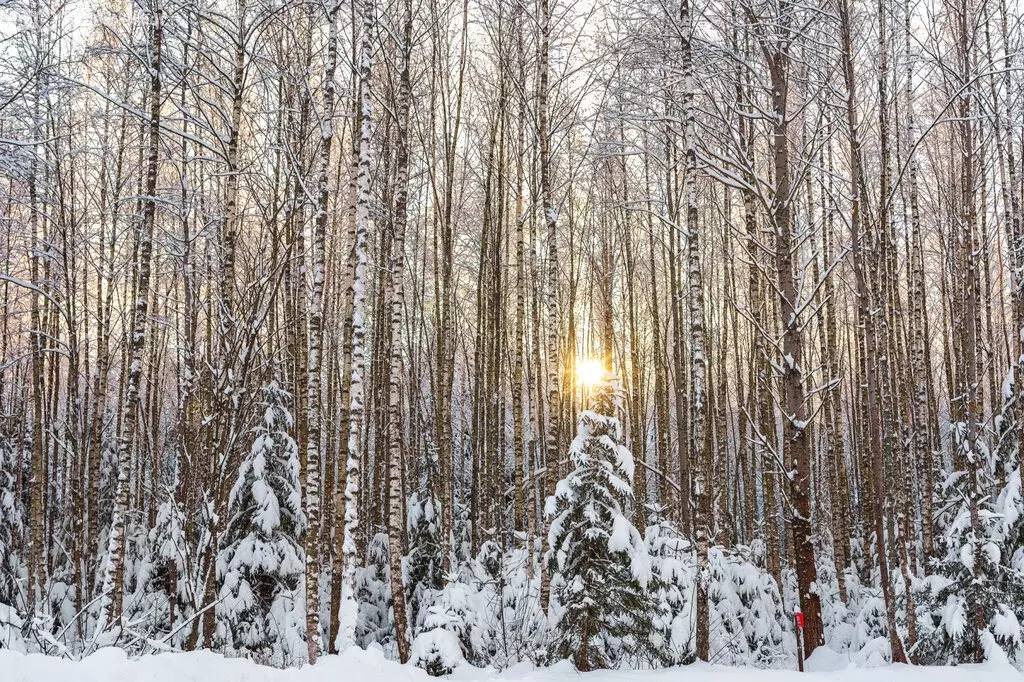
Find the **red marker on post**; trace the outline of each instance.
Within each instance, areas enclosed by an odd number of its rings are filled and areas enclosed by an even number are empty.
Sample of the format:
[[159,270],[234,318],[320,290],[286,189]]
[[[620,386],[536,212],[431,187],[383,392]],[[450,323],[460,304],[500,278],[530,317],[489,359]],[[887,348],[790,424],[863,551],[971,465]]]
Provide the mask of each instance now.
[[799,672],[804,672],[803,628],[804,626],[804,615],[800,610],[793,613],[796,629],[797,659]]

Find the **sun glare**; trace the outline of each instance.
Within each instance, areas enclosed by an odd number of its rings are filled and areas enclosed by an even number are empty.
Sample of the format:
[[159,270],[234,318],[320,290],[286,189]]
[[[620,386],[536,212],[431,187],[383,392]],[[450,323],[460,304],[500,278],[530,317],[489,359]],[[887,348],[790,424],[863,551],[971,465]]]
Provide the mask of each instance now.
[[602,364],[598,359],[588,358],[580,361],[577,371],[579,380],[584,386],[594,386],[605,380],[605,370]]

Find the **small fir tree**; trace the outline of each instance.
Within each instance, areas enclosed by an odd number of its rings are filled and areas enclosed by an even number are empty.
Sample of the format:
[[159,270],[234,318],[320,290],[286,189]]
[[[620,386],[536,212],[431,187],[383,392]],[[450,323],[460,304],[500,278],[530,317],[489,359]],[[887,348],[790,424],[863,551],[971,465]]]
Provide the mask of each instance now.
[[292,618],[292,611],[303,602],[296,597],[304,571],[303,551],[299,539],[306,526],[300,500],[298,447],[289,433],[293,426],[292,418],[286,407],[287,393],[273,383],[264,389],[265,412],[251,450],[240,466],[237,479],[229,497],[229,520],[223,536],[225,542],[218,557],[217,572],[221,584],[218,626],[219,639],[228,651],[246,652],[260,660],[281,665],[294,660],[301,641],[302,618]]
[[[1024,610],[1024,565],[1020,548],[1024,533],[1021,516],[1020,478],[1016,467],[1009,475],[1001,476],[1006,482],[1001,485],[996,475],[1014,462],[1015,436],[1004,432],[996,450],[991,454],[979,439],[976,452],[967,452],[964,435],[967,426],[955,422],[951,428],[954,444],[965,452],[961,462],[970,466],[973,457],[979,457],[981,465],[949,473],[939,485],[936,495],[945,511],[939,517],[939,551],[933,560],[932,573],[925,581],[927,591],[919,624],[921,663],[941,664],[978,661],[995,655],[1016,658],[1019,654],[1021,637],[1017,618]],[[982,495],[972,502],[977,490],[986,491],[999,489],[998,497]],[[1012,420],[1005,420],[999,425],[1005,427]]]
[[388,650],[394,642],[394,626],[391,614],[392,598],[388,557],[388,537],[386,533],[376,533],[368,544],[366,561],[364,566],[358,568],[356,574],[356,597],[358,605],[358,615],[355,634],[357,644],[364,649],[377,644]]
[[412,494],[408,500],[407,527],[409,542],[409,552],[407,558],[407,592],[409,596],[409,616],[414,638],[422,628],[427,611],[434,602],[443,586],[443,572],[437,512],[437,502],[429,484],[431,476],[427,475],[421,483],[420,490]]
[[614,667],[626,657],[641,655],[653,649],[651,637],[657,605],[647,589],[652,573],[644,540],[624,512],[632,506],[634,462],[631,454],[622,444],[622,427],[616,415],[620,408],[620,390],[614,379],[606,377],[592,388],[591,409],[580,413],[578,431],[569,452],[573,470],[559,482],[547,510],[552,519],[549,532],[547,562],[552,575],[552,592],[556,601],[550,653],[556,658],[571,658],[579,671]]
[[748,653],[747,664],[759,667],[771,667],[788,662],[794,652],[789,651],[795,642],[789,632],[790,616],[786,613],[778,586],[773,577],[763,566],[763,546],[758,540],[750,547],[743,545],[737,546],[730,564],[735,595],[739,597],[742,628]]
[[17,498],[17,450],[16,440],[11,433],[0,431],[0,604],[16,609],[22,600],[18,590],[23,571],[17,547],[17,541],[22,532],[22,522]]

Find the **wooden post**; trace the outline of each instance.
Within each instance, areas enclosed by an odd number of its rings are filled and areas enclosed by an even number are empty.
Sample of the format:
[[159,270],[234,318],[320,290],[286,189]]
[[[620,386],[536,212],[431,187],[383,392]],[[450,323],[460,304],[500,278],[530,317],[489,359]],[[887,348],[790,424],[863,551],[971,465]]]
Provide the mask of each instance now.
[[795,629],[797,652],[798,672],[804,672],[804,657],[803,638],[804,614],[800,611],[794,612]]

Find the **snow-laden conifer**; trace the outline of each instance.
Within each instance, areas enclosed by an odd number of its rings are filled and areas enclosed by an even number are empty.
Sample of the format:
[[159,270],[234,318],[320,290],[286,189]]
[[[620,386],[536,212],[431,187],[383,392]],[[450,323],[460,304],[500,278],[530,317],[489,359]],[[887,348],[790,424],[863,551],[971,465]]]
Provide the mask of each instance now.
[[[0,431],[0,603],[14,610],[21,598],[19,591],[19,583],[22,578],[23,569],[16,542],[22,532],[23,522],[17,498],[17,445],[13,434]],[[3,640],[0,632],[0,647]]]
[[391,614],[391,601],[390,578],[388,562],[388,539],[386,533],[378,533],[368,542],[365,564],[356,570],[356,601],[358,605],[358,616],[355,629],[355,643],[364,649],[376,643],[387,650],[393,643],[394,626]]
[[651,564],[651,580],[647,588],[656,601],[657,609],[653,621],[653,642],[667,661],[678,664],[692,662],[694,658],[694,633],[696,566],[693,560],[692,544],[680,534],[676,526],[664,517],[664,509],[656,504],[652,509],[651,522],[645,533],[645,541]]
[[569,452],[572,469],[557,485],[554,497],[549,499],[547,512],[551,515],[547,558],[548,568],[552,572],[553,628],[550,649],[555,659],[571,658],[580,671],[612,667],[626,657],[650,650],[656,603],[647,588],[651,578],[651,566],[643,538],[626,515],[633,502],[634,457],[623,444],[622,426],[617,416],[621,408],[619,386],[613,378],[607,377],[592,387],[591,408],[580,413],[577,433]]
[[292,417],[285,407],[287,395],[275,382],[264,388],[264,417],[255,430],[255,440],[249,453],[243,461],[229,499],[229,517],[217,563],[217,574],[221,584],[218,608],[218,638],[227,651],[247,652],[257,658],[281,665],[291,662],[304,651],[302,633],[305,618],[295,613],[302,604],[301,593],[304,562],[299,537],[307,525],[300,502],[298,447],[289,432],[293,427]]

